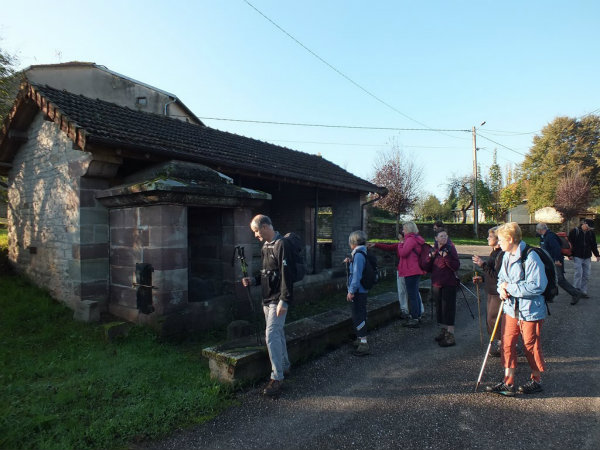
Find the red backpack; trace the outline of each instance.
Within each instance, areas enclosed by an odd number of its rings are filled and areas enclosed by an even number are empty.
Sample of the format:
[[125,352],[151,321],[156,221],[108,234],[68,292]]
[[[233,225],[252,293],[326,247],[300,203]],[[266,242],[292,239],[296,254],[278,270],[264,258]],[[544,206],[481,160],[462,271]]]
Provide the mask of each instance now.
[[572,256],[572,246],[569,240],[566,232],[557,232],[556,234],[558,237],[560,241],[561,245],[561,251],[562,255],[569,257]]

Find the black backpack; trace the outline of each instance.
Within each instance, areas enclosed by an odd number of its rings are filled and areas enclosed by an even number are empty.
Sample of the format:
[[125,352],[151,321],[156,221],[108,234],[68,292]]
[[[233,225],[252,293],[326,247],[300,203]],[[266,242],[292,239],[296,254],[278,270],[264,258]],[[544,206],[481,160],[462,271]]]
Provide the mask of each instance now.
[[377,263],[377,259],[375,255],[371,253],[366,253],[361,250],[357,250],[354,254],[358,253],[362,254],[365,258],[365,263],[360,283],[363,287],[367,290],[371,289],[379,280],[378,267]]
[[292,277],[293,282],[301,281],[304,277],[305,273],[305,262],[303,254],[304,245],[302,240],[294,231],[286,234],[283,238],[288,243],[291,250],[291,254],[287,255],[287,261]]
[[527,245],[521,255],[521,260],[523,275],[525,274],[525,261],[531,251],[535,251],[543,263],[545,272],[548,282],[543,294],[547,307],[549,315],[550,313],[548,303],[553,301],[554,297],[558,296],[558,281],[555,263],[549,253],[545,249],[540,248]]

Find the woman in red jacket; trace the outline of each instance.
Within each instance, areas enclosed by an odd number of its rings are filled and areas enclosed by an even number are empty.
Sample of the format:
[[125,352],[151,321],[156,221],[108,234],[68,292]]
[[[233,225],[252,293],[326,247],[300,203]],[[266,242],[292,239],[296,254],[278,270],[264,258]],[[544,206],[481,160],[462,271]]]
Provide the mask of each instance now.
[[455,345],[454,327],[455,321],[457,287],[459,283],[456,273],[460,266],[460,262],[458,256],[455,246],[449,241],[447,233],[445,229],[441,228],[436,231],[435,239],[437,244],[433,257],[433,262],[431,276],[433,301],[435,302],[437,313],[437,321],[441,328],[439,335],[434,338],[440,346],[447,347]]

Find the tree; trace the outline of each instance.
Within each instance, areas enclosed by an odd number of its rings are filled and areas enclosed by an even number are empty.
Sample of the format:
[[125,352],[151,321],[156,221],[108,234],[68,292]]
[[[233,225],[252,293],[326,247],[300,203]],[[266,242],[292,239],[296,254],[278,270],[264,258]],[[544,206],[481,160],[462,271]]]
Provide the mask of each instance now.
[[375,174],[371,181],[376,185],[388,188],[388,194],[383,198],[376,202],[376,206],[385,210],[393,214],[396,218],[396,231],[399,232],[399,227],[400,217],[410,211],[417,202],[418,196],[422,181],[422,174],[423,170],[411,159],[404,157],[397,144],[393,144],[389,151],[381,153],[377,159],[374,166]]
[[9,54],[0,47],[0,130],[3,121],[12,106],[16,94],[17,82],[14,67],[17,61],[15,56]]
[[500,191],[499,200],[500,208],[500,218],[504,217],[509,210],[519,205],[523,201],[525,189],[523,187],[521,182],[516,182],[507,186]]
[[558,181],[556,192],[555,205],[556,210],[560,212],[565,220],[569,222],[572,218],[576,217],[579,212],[587,209],[590,203],[591,185],[589,181],[583,174],[583,170],[576,170],[568,173]]
[[600,196],[600,116],[590,115],[579,119],[564,117],[558,117],[544,128],[540,136],[534,136],[533,145],[522,164],[522,176],[526,183],[526,196],[528,200],[528,207],[531,212],[546,206],[552,206],[555,200],[558,181],[570,171],[581,169],[581,174],[591,182],[592,197]]
[[502,216],[502,207],[500,201],[500,195],[502,188],[502,173],[500,167],[497,163],[497,152],[495,148],[493,155],[493,162],[489,169],[487,183],[490,194],[490,203],[486,211],[486,216],[497,222]]
[[414,208],[414,213],[416,217],[422,220],[427,221],[432,221],[440,219],[444,219],[446,209],[444,207],[438,198],[434,195],[430,195],[420,198]]
[[474,198],[473,191],[473,176],[465,176],[461,177],[454,177],[449,180],[449,189],[450,193],[454,193],[456,201],[456,208],[460,209],[462,216],[462,224],[466,223],[467,213],[468,209],[472,207]]

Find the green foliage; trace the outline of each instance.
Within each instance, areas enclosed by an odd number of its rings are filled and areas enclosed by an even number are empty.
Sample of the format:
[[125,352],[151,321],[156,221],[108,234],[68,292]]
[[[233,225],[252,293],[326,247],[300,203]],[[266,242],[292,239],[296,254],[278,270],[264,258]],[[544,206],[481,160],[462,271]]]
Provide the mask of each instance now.
[[522,165],[522,178],[528,182],[525,184],[529,210],[533,212],[545,206],[553,206],[559,179],[565,176],[569,171],[582,170],[582,175],[592,182],[592,196],[596,199],[600,194],[600,116],[589,115],[579,120],[566,117],[558,117],[543,129],[541,135],[534,137],[533,144]]
[[448,208],[443,205],[435,195],[428,195],[428,196],[419,200],[415,206],[413,213],[420,220],[425,221],[444,220],[448,214]]
[[173,345],[159,341],[154,333],[143,327],[134,327],[127,337],[113,343],[105,341],[102,326],[79,323],[72,320],[72,311],[57,303],[47,294],[18,277],[2,276],[0,280],[0,365],[0,448],[21,449],[39,448],[48,449],[95,449],[118,448],[142,439],[155,439],[170,432],[175,428],[206,421],[232,402],[228,391],[210,379],[207,364],[201,357],[201,344]]
[[18,86],[18,81],[14,73],[14,67],[17,61],[15,56],[8,54],[0,47],[0,125],[11,108]]

